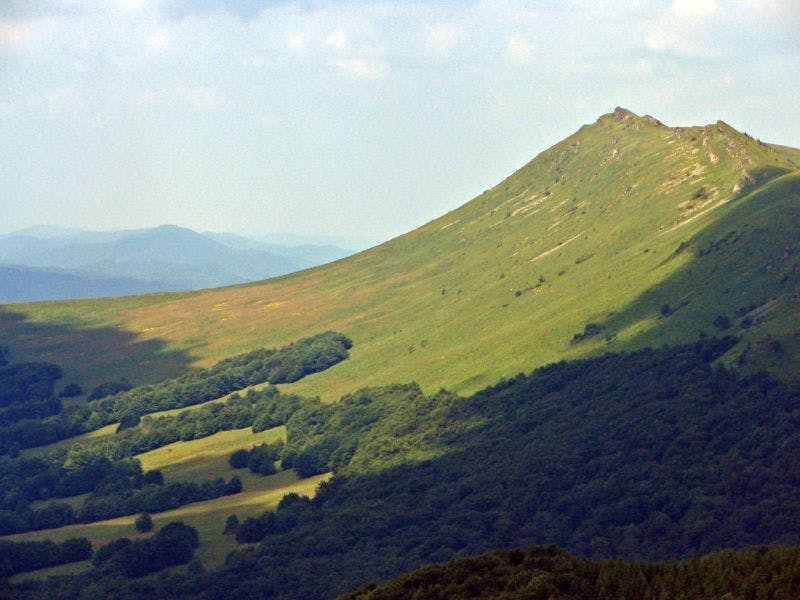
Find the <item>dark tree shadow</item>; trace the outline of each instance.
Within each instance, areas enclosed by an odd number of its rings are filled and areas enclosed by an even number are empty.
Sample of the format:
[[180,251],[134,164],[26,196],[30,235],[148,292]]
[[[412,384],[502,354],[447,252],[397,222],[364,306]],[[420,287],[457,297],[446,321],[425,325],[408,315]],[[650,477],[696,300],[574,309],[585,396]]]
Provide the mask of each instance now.
[[[740,348],[761,338],[774,337],[765,334],[764,324],[773,317],[789,320],[799,310],[797,301],[800,279],[800,173],[773,178],[768,184],[749,193],[745,190],[724,207],[717,208],[725,213],[702,230],[679,241],[671,254],[653,265],[654,270],[667,268],[677,260],[683,263],[671,275],[636,298],[622,310],[595,321],[583,339],[575,339],[575,345],[586,345],[585,355],[596,355],[608,351],[630,350],[652,345],[683,343],[703,336],[732,334],[744,336]],[[772,344],[773,357],[761,357],[761,366],[776,366],[779,373],[792,361],[789,347]],[[782,336],[795,339],[798,327],[783,329]],[[637,333],[625,335],[629,328]]]
[[168,348],[166,341],[159,339],[139,339],[135,333],[114,327],[101,327],[81,328],[49,322],[45,323],[31,320],[25,314],[13,310],[8,306],[0,306],[0,345],[9,347],[13,361],[28,360],[51,362],[63,367],[65,373],[63,383],[75,381],[87,390],[104,381],[125,379],[134,384],[152,383],[184,373],[192,367],[193,359],[187,352]]

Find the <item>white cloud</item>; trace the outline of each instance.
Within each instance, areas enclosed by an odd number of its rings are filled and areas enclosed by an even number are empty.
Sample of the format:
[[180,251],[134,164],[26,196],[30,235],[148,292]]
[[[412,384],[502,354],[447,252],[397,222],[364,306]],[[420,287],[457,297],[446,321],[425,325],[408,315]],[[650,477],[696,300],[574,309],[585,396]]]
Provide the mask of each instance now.
[[74,113],[82,110],[86,108],[86,100],[84,96],[78,89],[71,85],[61,85],[44,91],[44,99],[49,110],[53,114],[61,115]]
[[281,118],[277,115],[273,113],[266,112],[256,115],[256,121],[262,125],[266,126],[270,126],[280,122]]
[[288,32],[285,34],[286,44],[289,50],[296,53],[302,53],[307,49],[308,43],[308,36],[302,32],[294,31],[296,32]]
[[460,31],[456,25],[449,23],[438,23],[426,26],[425,39],[425,47],[429,50],[444,54],[449,52],[455,48],[459,41]]
[[150,6],[157,4],[157,2],[153,0],[113,0],[111,3],[123,12],[138,12]]
[[0,47],[4,46],[11,47],[18,47],[35,40],[43,36],[52,28],[52,24],[46,19],[22,18],[0,18]]
[[690,53],[693,49],[693,45],[686,41],[682,36],[659,25],[654,25],[650,28],[650,32],[645,39],[645,44],[649,49],[657,51],[679,51],[685,53]]
[[356,58],[348,58],[346,59],[338,59],[330,62],[343,73],[349,76],[359,79],[377,79],[383,76],[389,68],[385,62],[374,59]]
[[634,64],[633,69],[636,74],[640,76],[649,76],[653,74],[654,70],[654,66],[652,61],[642,58],[638,58]]
[[181,86],[175,89],[177,96],[183,99],[199,112],[206,112],[218,110],[222,107],[222,100],[218,92],[215,88],[208,86]]
[[526,64],[531,60],[536,46],[531,42],[519,35],[514,35],[509,38],[506,47],[506,56],[512,61],[519,64]]
[[686,20],[693,20],[704,19],[712,15],[718,10],[718,6],[715,0],[674,0],[668,12],[677,19]]
[[349,45],[349,39],[345,30],[341,28],[337,28],[327,35],[323,42],[323,46],[339,51],[346,49]]
[[165,30],[159,30],[150,34],[146,37],[145,44],[150,52],[157,54],[163,54],[169,52],[172,48],[172,43],[173,39],[171,34]]

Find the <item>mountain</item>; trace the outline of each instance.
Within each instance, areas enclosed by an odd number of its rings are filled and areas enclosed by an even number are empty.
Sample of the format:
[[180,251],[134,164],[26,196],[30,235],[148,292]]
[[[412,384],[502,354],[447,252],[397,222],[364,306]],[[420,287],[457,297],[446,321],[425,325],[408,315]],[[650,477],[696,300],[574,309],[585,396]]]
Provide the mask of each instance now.
[[225,233],[205,232],[206,236],[234,248],[263,250],[279,256],[283,256],[289,259],[304,262],[315,265],[323,264],[343,258],[354,252],[331,244],[311,244],[307,243],[294,245],[284,245],[257,240],[235,234]]
[[105,277],[96,275],[82,275],[65,271],[23,266],[14,266],[0,265],[0,300],[7,302],[26,302],[44,300],[62,300],[101,296],[117,296],[133,294],[142,294],[173,289],[167,283],[149,282],[126,278]]
[[[376,248],[320,267],[255,284],[195,292],[6,306],[0,312],[0,426],[0,515],[5,573],[38,579],[18,586],[0,582],[1,595],[20,598],[327,598],[434,563],[498,549],[551,543],[561,547],[503,554],[510,582],[489,569],[462,582],[473,597],[498,586],[526,597],[668,597],[701,587],[704,594],[792,595],[797,586],[796,548],[743,550],[690,559],[729,547],[800,544],[800,397],[798,351],[800,173],[797,151],[760,142],[723,124],[677,129],[619,108],[540,155],[501,184],[446,216]],[[461,595],[461,581],[447,581],[451,566],[405,579],[409,597],[430,595],[427,584]],[[152,512],[153,536],[138,540],[140,512]],[[195,238],[179,231],[173,253]],[[620,562],[684,560],[679,566]]]
[[[289,247],[267,244],[230,234],[200,234],[188,229],[168,225],[152,229],[109,232],[95,232],[46,226],[34,227],[0,237],[0,264],[33,267],[24,278],[20,275],[7,282],[8,291],[0,295],[0,301],[8,302],[99,297],[138,294],[149,292],[192,289],[241,283],[299,270],[341,258],[349,252],[338,248],[309,246]],[[44,269],[53,272],[52,287],[48,287]]]
[[[672,127],[620,108],[579,130],[467,204],[407,234],[344,260],[289,276],[254,284],[177,296],[158,296],[52,305],[22,305],[4,309],[0,333],[20,356],[57,355],[68,373],[85,382],[112,378],[120,365],[135,361],[138,381],[169,375],[189,364],[210,364],[237,351],[284,344],[324,329],[343,332],[355,341],[351,360],[293,386],[299,391],[334,399],[356,387],[414,380],[430,391],[443,386],[459,392],[471,392],[499,379],[552,361],[696,340],[699,336],[722,332],[740,335],[740,342],[721,359],[754,371],[764,367],[787,379],[798,378],[800,359],[798,287],[800,280],[800,171],[797,150],[765,144],[721,122],[697,127]],[[84,348],[108,342],[117,339],[102,356],[85,357]]]
[[[278,453],[283,476],[326,477],[311,499],[299,496],[282,480],[278,507],[264,499],[260,514],[242,513],[242,504],[228,504],[207,517],[209,508],[196,500],[190,510],[153,515],[161,522],[178,517],[206,527],[199,541],[207,559],[222,554],[221,548],[238,550],[212,570],[190,569],[144,580],[131,578],[121,558],[116,568],[94,568],[76,576],[18,589],[14,599],[119,597],[326,599],[375,581],[385,581],[423,565],[508,547],[552,544],[577,555],[584,568],[596,568],[583,559],[671,560],[753,545],[797,545],[800,541],[800,470],[800,391],[762,373],[747,377],[712,363],[736,341],[728,337],[549,365],[465,397],[442,391],[426,396],[414,383],[362,389],[332,404],[285,394],[270,386],[178,414],[173,411],[110,435],[98,430],[71,447],[55,447],[50,459],[70,469],[50,469],[50,485],[31,455],[0,462],[4,507],[0,521],[6,531],[23,531],[5,540],[19,542],[87,536],[98,546],[115,537],[130,535],[133,516],[125,524],[110,518],[141,511],[123,480],[110,492],[98,479],[94,493],[90,481],[73,476],[77,464],[94,470],[90,457],[114,456],[118,460],[156,446],[163,460],[203,451],[219,454],[212,432],[246,427],[286,432]],[[214,393],[208,377],[237,386],[235,372],[256,374],[261,352],[222,362],[212,371],[190,374],[175,382],[141,388],[93,403],[84,413],[83,423],[103,412],[158,410],[227,392],[230,386]],[[771,569],[782,585],[798,586],[795,549],[760,550],[751,559],[772,555],[763,564],[743,558],[742,569]],[[293,374],[291,355],[305,345],[308,366],[327,355],[327,343],[350,345],[344,337],[331,333],[284,348],[282,372]],[[656,592],[659,582],[624,571],[618,560],[602,577],[606,585],[639,585]],[[169,476],[233,475],[223,454],[211,470],[181,461]],[[71,484],[74,509],[62,503],[26,505],[25,498],[64,496],[58,489]],[[150,487],[152,513],[171,507],[168,488]],[[231,513],[238,514],[234,547],[221,531]],[[39,423],[41,434],[71,418],[67,411]],[[3,431],[36,435],[31,422]],[[341,351],[318,368],[351,360]],[[694,563],[697,569],[721,564],[711,556]],[[257,451],[250,446],[243,448],[248,465]],[[632,593],[612,597],[675,597]],[[552,549],[552,554],[570,562],[564,551]],[[474,593],[486,584],[475,581]]]

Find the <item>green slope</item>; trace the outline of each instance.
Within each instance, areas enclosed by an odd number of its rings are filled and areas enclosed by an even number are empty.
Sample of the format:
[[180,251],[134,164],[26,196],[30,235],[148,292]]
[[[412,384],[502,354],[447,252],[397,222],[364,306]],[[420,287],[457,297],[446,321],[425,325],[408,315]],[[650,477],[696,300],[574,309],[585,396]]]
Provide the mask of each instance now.
[[[769,367],[785,377],[797,376],[800,350],[797,338],[800,308],[796,300],[800,278],[800,181],[796,150],[763,144],[721,122],[703,127],[673,128],[618,108],[546,151],[491,190],[429,224],[378,247],[327,266],[256,284],[184,294],[166,294],[118,299],[7,306],[0,310],[0,339],[8,340],[17,355],[55,361],[65,366],[68,378],[90,383],[125,376],[136,382],[153,380],[256,347],[280,345],[325,328],[343,332],[355,341],[351,359],[291,387],[331,399],[365,385],[416,380],[428,391],[443,386],[461,392],[472,391],[505,376],[558,359],[695,339],[702,332],[715,332],[714,320],[744,337],[726,359],[739,361],[747,368]],[[587,324],[596,324],[599,334],[572,343]]]

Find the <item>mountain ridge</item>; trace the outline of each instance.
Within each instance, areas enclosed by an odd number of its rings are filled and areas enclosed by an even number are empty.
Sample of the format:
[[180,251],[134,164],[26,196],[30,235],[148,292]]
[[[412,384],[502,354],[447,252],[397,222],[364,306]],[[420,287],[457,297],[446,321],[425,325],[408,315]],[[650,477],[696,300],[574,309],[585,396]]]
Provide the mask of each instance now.
[[[460,392],[473,391],[498,379],[552,361],[657,344],[686,342],[718,331],[715,321],[743,339],[723,360],[740,361],[748,369],[768,368],[787,378],[798,363],[796,258],[800,243],[794,223],[800,222],[800,179],[792,151],[765,144],[721,122],[704,126],[672,127],[620,108],[602,116],[546,150],[491,189],[457,209],[395,239],[335,263],[263,282],[176,296],[165,295],[120,301],[13,307],[18,314],[0,333],[9,340],[26,330],[26,323],[69,327],[88,340],[97,327],[109,328],[136,339],[112,360],[94,364],[101,372],[141,345],[157,340],[165,346],[158,356],[141,356],[143,370],[167,352],[182,353],[199,366],[256,346],[288,343],[314,330],[333,329],[351,336],[356,344],[350,361],[293,388],[332,399],[359,386],[417,379],[426,390],[444,386]],[[66,369],[78,368],[69,351],[44,334],[36,351],[66,351]],[[18,342],[14,349],[24,356],[34,348]]]
[[235,284],[300,270],[346,256],[349,252],[332,246],[284,247],[241,238],[232,241],[229,237],[198,233],[190,229],[174,225],[163,225],[155,228],[99,232],[44,226],[34,227],[0,236],[0,265],[16,269],[17,276],[0,290],[0,300],[16,302],[127,295],[202,288]]

